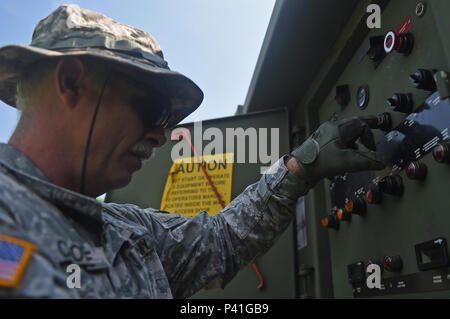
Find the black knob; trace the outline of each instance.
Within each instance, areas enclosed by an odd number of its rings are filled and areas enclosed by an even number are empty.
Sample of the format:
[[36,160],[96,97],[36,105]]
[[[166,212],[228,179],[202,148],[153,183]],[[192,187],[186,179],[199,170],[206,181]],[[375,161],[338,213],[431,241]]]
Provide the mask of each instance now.
[[398,52],[403,54],[403,55],[407,56],[411,53],[414,46],[414,37],[412,33],[404,33],[406,34],[401,34],[398,36],[400,40],[400,44],[397,50]]
[[366,270],[362,261],[357,262],[346,266],[347,267],[348,279],[349,283],[353,285],[357,285],[361,283],[364,283],[366,279]]
[[386,271],[395,272],[399,272],[402,270],[403,264],[402,258],[398,255],[394,255],[396,256],[385,256],[384,259],[384,268]]
[[367,203],[372,204],[380,204],[382,200],[382,193],[379,187],[380,186],[372,186],[366,193],[366,199]]
[[369,39],[370,47],[367,53],[368,57],[374,62],[378,62],[382,60],[386,55],[386,53],[384,49],[384,36],[376,36],[374,37],[370,37]]
[[345,209],[339,209],[337,212],[337,216],[340,221],[350,221],[352,216],[350,215],[352,214]]
[[403,195],[404,189],[403,182],[401,176],[397,175],[394,175],[390,176],[386,176],[380,181],[379,185],[382,192],[390,195],[401,196]]
[[338,230],[339,228],[339,221],[335,214],[331,214],[333,215],[329,215],[321,220],[322,226],[328,228],[332,228]]
[[362,215],[365,215],[367,210],[366,207],[366,202],[361,198],[358,197],[354,199],[353,200],[346,203],[345,206],[346,211],[352,214],[364,216]]
[[410,75],[409,78],[412,82],[413,86],[418,89],[429,91],[434,91],[438,88],[434,79],[434,72],[430,70],[422,69],[418,69],[415,73]]
[[387,101],[393,111],[406,113],[410,113],[412,111],[413,105],[412,94],[408,93],[395,93],[391,98],[387,99]]
[[375,117],[372,116],[364,117],[364,121],[368,124],[371,129],[379,129],[387,132],[391,130],[392,126],[392,121],[391,116],[389,112],[385,112],[380,114]]
[[424,163],[420,162],[412,162],[407,166],[406,170],[406,174],[409,179],[418,180],[423,180],[426,178],[427,174],[427,167]]
[[448,143],[442,143],[435,146],[432,152],[434,159],[439,163],[450,163],[450,142],[446,142]]
[[377,117],[378,122],[376,127],[383,131],[388,132],[392,129],[392,121],[391,116],[389,112],[386,112],[379,114]]

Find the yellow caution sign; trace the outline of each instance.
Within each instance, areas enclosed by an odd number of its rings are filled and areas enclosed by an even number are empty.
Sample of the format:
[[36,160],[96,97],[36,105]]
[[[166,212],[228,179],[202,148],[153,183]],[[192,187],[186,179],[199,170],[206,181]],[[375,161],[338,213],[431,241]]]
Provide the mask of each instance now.
[[183,158],[177,159],[173,164],[170,170],[165,186],[161,203],[160,210],[191,217],[197,215],[200,211],[205,211],[210,215],[216,215],[222,208],[221,200],[227,206],[231,199],[232,174],[234,158],[234,153],[219,154],[211,155],[201,157],[201,161],[195,161],[195,157]]

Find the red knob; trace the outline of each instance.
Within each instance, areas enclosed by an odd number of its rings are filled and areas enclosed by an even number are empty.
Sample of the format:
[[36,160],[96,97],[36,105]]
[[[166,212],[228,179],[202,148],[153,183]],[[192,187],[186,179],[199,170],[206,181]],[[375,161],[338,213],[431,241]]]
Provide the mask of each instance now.
[[328,228],[339,229],[339,221],[335,215],[330,215],[322,219],[321,222],[322,226]]
[[366,204],[364,200],[358,197],[353,200],[348,202],[345,204],[345,208],[349,213],[357,215],[365,215],[366,213]]
[[439,144],[433,149],[432,153],[435,160],[440,163],[450,163],[450,143],[446,142],[448,143],[440,144]]
[[382,200],[382,193],[379,189],[378,187],[373,187],[367,191],[366,196],[366,200],[368,204],[380,204]]
[[409,179],[418,180],[423,180],[426,178],[427,174],[427,167],[424,163],[420,162],[411,162],[406,169],[406,174]]
[[340,221],[350,221],[351,219],[351,213],[346,210],[347,209],[339,209],[337,212],[337,216]]

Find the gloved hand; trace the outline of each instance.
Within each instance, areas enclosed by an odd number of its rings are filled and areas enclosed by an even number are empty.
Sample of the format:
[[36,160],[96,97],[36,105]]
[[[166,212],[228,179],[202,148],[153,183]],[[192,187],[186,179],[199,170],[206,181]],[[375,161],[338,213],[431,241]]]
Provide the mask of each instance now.
[[[365,116],[363,117],[355,117],[338,121],[334,120],[329,121],[321,125],[303,144],[293,151],[291,155],[296,159],[302,171],[303,176],[309,184],[313,185],[319,180],[326,177],[331,178],[337,175],[341,175],[347,172],[353,172],[367,170],[379,170],[385,168],[381,155],[375,152],[376,148],[371,128],[376,128],[377,120],[377,116]],[[360,138],[360,142],[370,150],[360,150],[355,142]]]

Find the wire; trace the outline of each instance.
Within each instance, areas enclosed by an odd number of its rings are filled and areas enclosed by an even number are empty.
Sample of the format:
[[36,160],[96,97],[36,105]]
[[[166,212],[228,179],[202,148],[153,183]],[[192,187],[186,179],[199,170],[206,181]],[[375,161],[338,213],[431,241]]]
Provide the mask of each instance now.
[[107,73],[106,77],[99,95],[92,119],[87,139],[84,155],[82,166],[81,182],[80,187],[80,193],[84,195],[85,187],[86,173],[88,158],[89,151],[91,139],[99,108],[101,103],[105,88],[109,78],[109,73]]
[[[195,148],[192,143],[190,137],[190,135],[187,135],[184,131],[180,134],[187,140],[194,154],[201,167],[203,172],[209,183],[212,189],[215,194],[217,199],[222,207],[222,209],[226,207],[225,203],[218,192],[216,186],[207,172],[199,156],[196,152]],[[257,275],[259,281],[259,285],[257,287],[258,289],[262,289],[264,285],[264,279],[256,263],[254,262],[253,261],[252,266]]]

